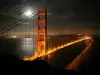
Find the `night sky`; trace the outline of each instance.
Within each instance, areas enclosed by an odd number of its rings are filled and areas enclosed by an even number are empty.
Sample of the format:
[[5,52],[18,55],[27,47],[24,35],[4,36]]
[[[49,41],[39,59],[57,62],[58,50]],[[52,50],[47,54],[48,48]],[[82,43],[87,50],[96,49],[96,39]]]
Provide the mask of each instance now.
[[0,0],[0,29],[4,28],[9,25],[15,22],[20,19],[22,18],[18,16],[21,15],[23,11],[22,10],[28,6],[29,6],[35,10],[35,11],[42,8],[47,8],[48,12],[48,29],[50,33],[54,33],[54,32],[59,30],[61,34],[62,33],[81,33],[85,32],[94,33],[100,33],[100,20],[99,22],[100,18],[100,1],[98,0]]

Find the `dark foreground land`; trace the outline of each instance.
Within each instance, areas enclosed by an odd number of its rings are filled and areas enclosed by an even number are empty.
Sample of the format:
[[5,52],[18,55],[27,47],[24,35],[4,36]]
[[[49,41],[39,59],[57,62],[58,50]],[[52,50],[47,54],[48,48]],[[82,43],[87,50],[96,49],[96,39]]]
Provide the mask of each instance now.
[[74,71],[64,70],[59,70],[55,69],[50,65],[46,62],[45,61],[36,59],[37,60],[31,61],[26,61],[28,62],[21,60],[20,60],[13,56],[7,55],[1,58],[0,67],[1,71],[0,72],[4,72],[1,74],[7,74],[5,73],[10,74],[29,74],[27,75],[31,74],[34,75],[34,74],[38,75],[42,74],[40,75],[67,75],[65,74],[70,75],[78,74],[76,75],[80,74]]

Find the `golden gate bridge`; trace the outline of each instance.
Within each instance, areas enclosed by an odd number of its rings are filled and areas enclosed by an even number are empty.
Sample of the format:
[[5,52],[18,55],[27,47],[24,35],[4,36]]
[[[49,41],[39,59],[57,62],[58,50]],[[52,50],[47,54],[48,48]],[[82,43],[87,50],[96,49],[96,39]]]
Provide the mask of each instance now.
[[[86,35],[76,40],[69,42],[67,42],[51,49],[48,49],[47,46],[47,10],[45,9],[40,9],[42,10],[38,10],[38,12],[32,15],[31,15],[23,20],[21,20],[17,22],[13,25],[11,25],[8,27],[1,30],[0,29],[1,35],[2,36],[9,37],[9,38],[13,37],[14,38],[19,37],[17,38],[32,37],[34,40],[34,35],[36,35],[36,39],[37,47],[36,51],[34,55],[30,57],[25,57],[24,59],[25,61],[29,60],[31,61],[39,57],[45,57],[45,56],[50,54],[54,52],[62,49],[69,46],[82,41],[86,41],[86,44],[90,43],[89,42],[90,39],[91,41],[91,37],[86,34]],[[36,16],[37,22],[35,26],[31,26],[33,25],[33,20],[36,15],[37,17]],[[29,24],[26,28],[25,26],[28,22]],[[37,30],[34,30],[36,26]],[[35,20],[34,21],[35,23]],[[29,29],[26,29],[27,28]],[[19,29],[21,30],[18,30]]]

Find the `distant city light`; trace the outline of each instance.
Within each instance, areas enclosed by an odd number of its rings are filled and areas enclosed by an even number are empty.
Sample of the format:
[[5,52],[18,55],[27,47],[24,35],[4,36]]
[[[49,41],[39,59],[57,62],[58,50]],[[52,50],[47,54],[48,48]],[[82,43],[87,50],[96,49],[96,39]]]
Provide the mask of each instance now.
[[76,34],[80,36],[81,35],[83,34]]
[[17,36],[12,36],[12,38],[17,38]]
[[85,39],[91,39],[91,37],[87,36],[86,35]]

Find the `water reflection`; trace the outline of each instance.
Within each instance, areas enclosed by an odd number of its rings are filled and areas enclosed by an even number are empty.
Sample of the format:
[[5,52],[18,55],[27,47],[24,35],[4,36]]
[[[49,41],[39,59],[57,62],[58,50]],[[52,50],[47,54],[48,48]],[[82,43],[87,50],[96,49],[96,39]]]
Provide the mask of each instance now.
[[36,42],[35,44],[36,41],[32,38],[24,38],[20,40],[20,45],[19,43],[20,47],[20,50],[22,54],[22,56],[31,56],[35,53],[36,49]]

